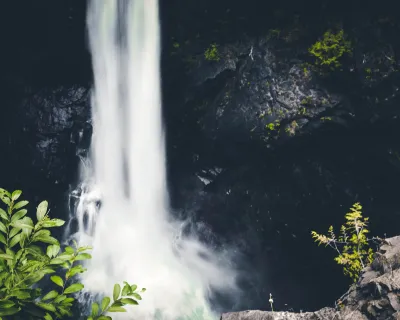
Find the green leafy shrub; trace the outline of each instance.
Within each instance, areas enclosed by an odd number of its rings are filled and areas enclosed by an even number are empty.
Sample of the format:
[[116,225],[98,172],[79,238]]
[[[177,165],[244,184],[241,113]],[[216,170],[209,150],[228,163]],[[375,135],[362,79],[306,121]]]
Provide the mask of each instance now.
[[211,61],[218,61],[220,60],[220,56],[217,45],[214,43],[215,44],[211,44],[209,48],[207,48],[204,54],[206,60]]
[[[87,270],[78,262],[83,260],[90,259],[91,255],[85,252],[91,247],[80,247],[74,242],[74,247],[67,246],[62,250],[57,239],[51,236],[49,228],[62,226],[66,221],[58,219],[51,219],[48,214],[48,204],[45,200],[38,205],[36,213],[36,225],[28,215],[25,208],[28,204],[28,200],[17,201],[22,193],[19,189],[11,193],[0,188],[0,200],[7,205],[6,211],[0,208],[0,257],[0,319],[25,320],[43,319],[48,320],[64,318],[72,315],[71,309],[75,300],[71,295],[80,291],[84,288],[83,284],[73,282],[73,277]],[[126,283],[122,291],[117,283],[114,288],[113,302],[110,306],[110,298],[104,297],[100,307],[95,302],[92,306],[92,315],[87,319],[96,320],[104,320],[113,318],[104,315],[108,312],[125,312],[124,305],[137,305],[141,297],[137,291],[137,286]],[[50,279],[57,287],[45,293],[38,287],[45,276],[51,274]]]
[[346,223],[340,227],[340,236],[336,237],[333,226],[329,227],[327,235],[319,234],[313,230],[311,234],[317,244],[324,244],[334,249],[338,254],[335,260],[338,264],[343,266],[344,274],[349,276],[355,282],[357,281],[362,270],[365,267],[373,261],[373,251],[369,246],[369,241],[374,239],[368,239],[367,234],[369,233],[368,226],[368,218],[362,216],[362,207],[359,203],[355,203],[350,209],[350,212],[345,215]]
[[320,73],[324,73],[327,71],[333,71],[337,69],[341,66],[341,60],[345,54],[352,54],[352,47],[351,42],[347,40],[343,30],[338,31],[340,32],[335,33],[328,31],[324,33],[323,37],[312,45],[308,50],[310,54],[314,57],[314,66],[316,70]]

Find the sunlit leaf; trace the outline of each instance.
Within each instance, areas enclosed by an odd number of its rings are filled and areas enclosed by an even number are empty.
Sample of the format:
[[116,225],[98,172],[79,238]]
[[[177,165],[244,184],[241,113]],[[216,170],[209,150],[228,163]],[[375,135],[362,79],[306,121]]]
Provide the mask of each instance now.
[[20,219],[26,215],[27,214],[27,210],[26,209],[22,209],[16,212],[16,213],[12,215],[11,220],[11,222],[14,222]]
[[122,298],[121,301],[123,304],[138,305],[138,302],[135,300],[131,298]]
[[101,311],[104,312],[108,306],[109,306],[110,302],[111,299],[108,297],[104,297],[102,300],[101,307]]
[[65,247],[65,252],[72,254],[75,252],[73,248],[69,246]]
[[55,259],[50,260],[49,264],[52,265],[59,265],[64,263],[65,261],[61,259],[57,258],[53,258]]
[[132,296],[136,299],[138,300],[142,300],[142,297],[140,296],[141,295],[135,292],[134,292],[130,295]]
[[7,233],[7,230],[5,225],[0,221],[0,231],[4,233]]
[[68,278],[72,277],[77,274],[80,273],[82,273],[86,271],[88,269],[85,269],[81,266],[83,265],[78,265],[72,268],[71,269],[68,273]]
[[12,238],[9,244],[10,249],[11,248],[15,246],[19,241],[20,243],[21,238],[21,234],[17,234],[16,236]]
[[93,317],[97,316],[99,311],[99,305],[97,303],[93,303],[92,305],[92,309],[91,314]]
[[49,258],[55,257],[57,255],[60,250],[60,246],[56,245],[49,245],[47,248],[46,253]]
[[14,258],[14,256],[7,254],[0,254],[0,259],[9,260],[13,260]]
[[44,301],[53,299],[57,297],[58,296],[58,292],[54,290],[53,290],[49,292],[41,299]]
[[15,228],[11,229],[9,236],[9,238],[10,238],[14,237],[17,233],[21,231],[21,229],[19,228]]
[[83,289],[85,285],[77,283],[76,284],[72,284],[72,285],[65,289],[64,293],[67,294],[77,292]]
[[7,244],[7,242],[4,235],[1,233],[0,234],[0,242],[4,244]]
[[6,205],[10,205],[11,203],[10,197],[9,197],[4,194],[2,196],[0,193],[0,200],[2,200]]
[[44,315],[44,320],[53,320],[53,317],[48,313],[46,313],[45,317]]
[[33,230],[34,227],[32,219],[28,217],[23,217],[25,218],[12,222],[11,224],[13,227],[21,229],[28,229]]
[[120,295],[121,291],[121,286],[119,284],[115,284],[114,286],[113,293],[113,300],[116,301]]
[[32,241],[33,242],[43,242],[45,243],[59,245],[59,242],[56,238],[49,236],[42,235],[44,236],[34,237]]
[[22,191],[20,190],[15,190],[12,194],[11,198],[14,202],[15,201],[19,198],[22,193]]
[[24,201],[20,201],[15,204],[14,203],[13,209],[16,210],[21,208],[25,206],[29,203],[29,201],[23,200]]
[[0,217],[3,219],[8,221],[9,219],[8,215],[7,214],[1,207],[0,209]]
[[111,306],[108,310],[108,312],[126,312],[128,311],[124,308],[119,306]]
[[58,276],[51,276],[50,278],[52,282],[53,282],[59,286],[62,287],[64,286],[64,283],[62,278]]
[[15,290],[10,293],[9,296],[14,297],[15,297],[20,300],[29,299],[31,296],[29,291],[23,290]]
[[47,213],[48,203],[47,201],[43,201],[38,205],[36,215],[38,221],[40,221],[45,217]]
[[76,261],[81,260],[85,260],[90,259],[93,257],[90,254],[86,253],[80,253],[82,254],[78,254],[75,259]]
[[43,227],[48,228],[53,227],[57,227],[61,226],[65,224],[65,221],[60,219],[52,219],[50,220],[44,220],[42,224]]
[[36,305],[45,310],[55,312],[56,310],[55,306],[53,304],[47,303],[43,303],[40,302],[36,303]]

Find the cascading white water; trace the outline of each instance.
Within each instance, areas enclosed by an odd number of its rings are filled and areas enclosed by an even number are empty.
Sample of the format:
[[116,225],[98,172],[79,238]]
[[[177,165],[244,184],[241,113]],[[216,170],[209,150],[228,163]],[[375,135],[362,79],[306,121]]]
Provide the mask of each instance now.
[[[222,290],[235,290],[235,272],[225,266],[223,258],[195,238],[182,236],[183,223],[172,219],[168,212],[168,197],[166,185],[164,138],[161,109],[160,70],[160,49],[158,7],[157,0],[91,0],[88,9],[88,32],[94,72],[93,119],[94,129],[91,154],[91,161],[94,165],[84,177],[85,192],[81,196],[76,215],[79,222],[78,232],[75,236],[81,244],[90,244],[94,247],[87,271],[81,278],[88,292],[110,295],[114,284],[125,280],[147,288],[140,305],[129,310],[128,314],[113,314],[114,319],[211,319],[215,317],[210,310],[207,297],[211,288]],[[101,198],[101,207],[93,205]]]

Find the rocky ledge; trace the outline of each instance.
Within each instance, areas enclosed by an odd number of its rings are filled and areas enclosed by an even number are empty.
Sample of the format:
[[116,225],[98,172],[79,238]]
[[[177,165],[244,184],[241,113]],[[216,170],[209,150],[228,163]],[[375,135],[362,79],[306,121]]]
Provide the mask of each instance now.
[[315,312],[296,313],[284,312],[272,312],[253,310],[238,312],[226,313],[221,316],[221,320],[295,320],[299,319],[306,320],[396,320],[400,319],[400,236],[384,240],[371,265],[364,270],[358,282],[352,286],[336,303],[337,308],[324,308]]

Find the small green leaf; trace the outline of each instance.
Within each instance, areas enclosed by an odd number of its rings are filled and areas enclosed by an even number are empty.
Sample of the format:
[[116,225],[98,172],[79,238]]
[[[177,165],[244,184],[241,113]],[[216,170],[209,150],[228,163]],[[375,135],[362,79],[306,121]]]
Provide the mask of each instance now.
[[16,213],[12,215],[11,220],[11,222],[14,222],[20,219],[26,215],[27,214],[27,210],[26,209],[22,209],[16,212]]
[[93,303],[92,306],[92,310],[91,315],[92,317],[96,317],[97,316],[99,311],[99,307],[98,303]]
[[64,294],[67,294],[77,292],[83,289],[85,285],[77,283],[76,284],[72,284],[72,285],[65,289]]
[[51,304],[38,302],[37,304],[36,302],[36,305],[45,310],[49,311],[56,312],[56,310],[55,306]]
[[103,316],[98,317],[97,320],[112,320],[112,318],[111,317],[102,315]]
[[65,295],[58,295],[54,300],[53,302],[57,304],[63,301],[67,298]]
[[21,234],[22,233],[18,234],[14,237],[12,238],[10,242],[9,247],[10,248],[14,247],[19,241],[20,243],[21,238]]
[[66,298],[63,302],[64,303],[70,303],[74,301],[75,301],[75,299],[71,297]]
[[15,236],[21,229],[19,228],[15,228],[11,229],[9,236],[9,238],[11,238]]
[[7,230],[4,224],[0,221],[0,231],[4,233],[7,233]]
[[17,203],[13,206],[13,209],[16,210],[21,208],[25,206],[30,202],[28,201],[25,200],[21,201]]
[[30,291],[22,290],[15,290],[10,293],[11,298],[12,297],[16,297],[19,300],[23,300],[31,298]]
[[8,221],[9,219],[8,215],[7,214],[1,207],[0,209],[0,217],[3,219]]
[[72,254],[75,252],[73,248],[69,246],[65,247],[65,252]]
[[11,201],[9,197],[5,195],[0,195],[0,200],[2,200],[5,204],[9,206],[11,203]]
[[59,286],[62,287],[64,286],[64,283],[61,277],[57,276],[51,276],[50,278],[52,282],[53,282]]
[[72,268],[71,269],[68,274],[68,278],[70,278],[76,275],[76,274],[85,272],[88,269],[85,269],[81,266],[83,265],[78,265]]
[[49,258],[53,258],[54,257],[58,254],[60,250],[60,246],[56,245],[49,245],[47,248],[46,253]]
[[42,221],[42,220],[46,215],[47,213],[48,203],[47,201],[43,201],[38,205],[36,215],[38,221]]
[[130,295],[132,296],[136,299],[138,300],[142,300],[142,298],[138,293],[134,292]]
[[7,244],[7,242],[3,234],[1,232],[0,234],[0,242],[4,243],[2,244]]
[[105,297],[102,299],[101,308],[101,312],[103,313],[106,309],[109,306],[110,302],[111,299],[109,297]]
[[53,317],[48,313],[46,313],[45,317],[44,315],[44,320],[53,320]]
[[42,224],[43,227],[46,228],[57,227],[61,226],[65,224],[65,221],[60,219],[53,219],[49,220],[44,220]]
[[19,198],[22,193],[22,191],[20,190],[15,190],[12,194],[11,198],[12,198],[13,201],[15,201]]
[[32,219],[28,217],[24,217],[24,218],[13,222],[13,221],[14,216],[12,219],[11,225],[16,228],[23,229],[29,229],[33,230],[34,228]]
[[119,298],[121,291],[121,286],[119,284],[115,284],[114,286],[113,293],[113,300],[115,301]]
[[138,286],[135,284],[134,283],[131,287],[131,291],[133,292],[136,291]]
[[135,300],[131,298],[123,298],[120,300],[123,304],[138,305],[138,302]]
[[78,254],[75,259],[76,261],[81,260],[85,260],[90,259],[93,257],[90,254],[86,253],[80,253],[82,254]]
[[146,288],[142,288],[141,291],[142,293],[146,292],[147,289]]
[[85,247],[80,247],[76,250],[79,252],[88,251],[86,250],[90,250],[94,249],[90,246],[83,246]]
[[53,290],[49,292],[42,298],[43,301],[48,300],[50,300],[56,298],[58,296],[58,292],[54,290]]
[[41,235],[43,236],[37,236],[39,237],[34,236],[32,242],[43,242],[45,243],[59,245],[59,243],[57,239],[53,237],[49,236]]
[[0,259],[7,260],[13,260],[14,258],[14,256],[7,254],[0,254]]
[[119,306],[112,306],[106,311],[111,312],[126,312],[128,311],[124,308]]
[[130,285],[128,283],[124,282],[125,284],[122,290],[122,294],[120,295],[124,296],[128,295],[129,292],[130,294],[131,290]]

